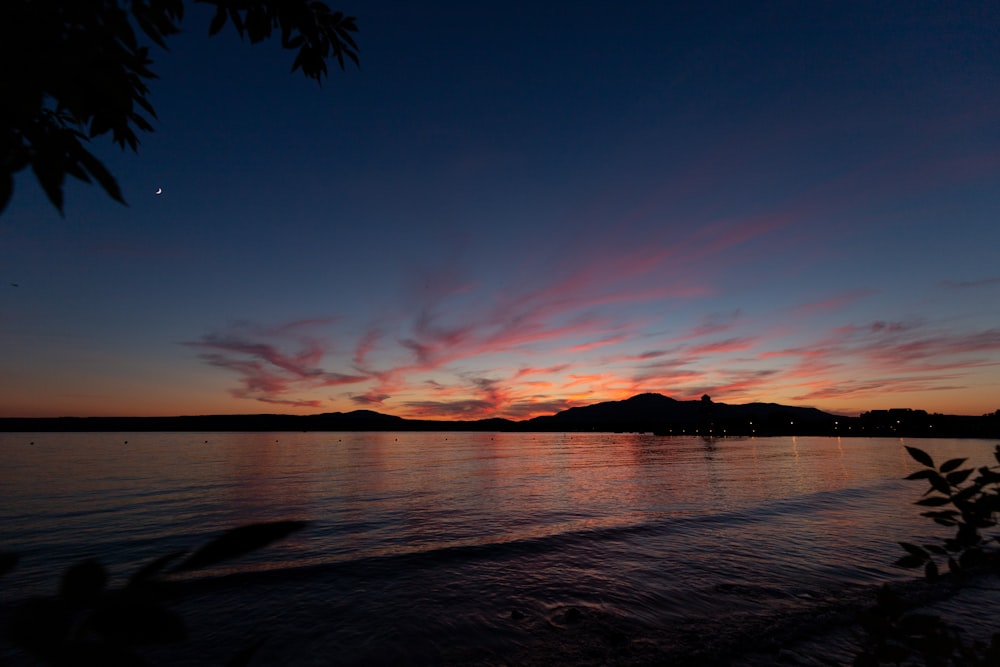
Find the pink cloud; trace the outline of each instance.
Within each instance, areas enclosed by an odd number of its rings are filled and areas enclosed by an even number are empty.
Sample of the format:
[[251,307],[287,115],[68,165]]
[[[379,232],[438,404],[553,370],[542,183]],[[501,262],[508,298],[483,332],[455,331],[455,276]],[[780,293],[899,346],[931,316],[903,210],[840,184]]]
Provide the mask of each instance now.
[[576,404],[566,399],[547,396],[537,396],[517,401],[507,407],[505,414],[508,418],[518,420],[553,414],[576,406]]
[[810,317],[822,313],[840,310],[863,299],[876,293],[876,290],[866,289],[855,289],[834,296],[824,300],[800,305],[794,307],[790,309],[791,314],[803,317]]
[[717,400],[751,400],[762,390],[770,386],[779,371],[772,369],[757,369],[743,371],[723,372],[720,378],[710,383],[704,383],[687,388],[688,396],[692,398],[708,393]]
[[945,391],[957,389],[961,389],[962,385],[948,384],[940,384],[948,376],[939,376],[932,379],[907,377],[889,377],[875,378],[862,381],[843,381],[832,384],[819,383],[817,388],[793,397],[795,400],[810,401],[820,401],[833,398],[852,397],[857,398],[874,395],[897,394],[933,391]]
[[[356,366],[380,381],[376,393],[383,396],[393,393],[384,379],[391,375],[399,390],[407,384],[402,378],[418,373],[442,369],[462,361],[499,353],[573,355],[604,347],[613,348],[627,343],[643,323],[603,313],[603,308],[707,295],[710,289],[690,284],[690,273],[683,268],[690,260],[690,242],[676,244],[649,245],[631,253],[607,253],[603,247],[591,254],[575,255],[559,277],[519,289],[509,289],[500,295],[457,307],[448,301],[457,294],[469,294],[469,283],[446,271],[441,273],[451,281],[421,295],[429,300],[420,306],[408,329],[396,339],[399,351],[408,351],[409,359],[402,362],[398,354],[384,354],[381,368],[372,368],[370,352],[380,335],[371,334],[358,343],[355,354]],[[687,336],[692,339],[734,327],[739,313],[713,317]],[[734,224],[733,242],[773,230],[778,222],[760,220]],[[711,235],[700,241],[703,256],[716,241]],[[716,353],[727,343],[732,350],[737,343],[735,339],[714,344]],[[452,289],[451,285],[463,284],[463,290]]]
[[[817,227],[801,223],[855,209],[873,189],[867,182],[884,164],[874,164],[813,186],[769,206],[769,212],[740,218],[707,215],[726,208],[711,201],[688,222],[672,215],[674,200],[692,197],[684,186],[668,185],[612,220],[583,220],[595,234],[578,234],[560,260],[545,265],[546,276],[510,271],[501,291],[492,292],[445,262],[406,284],[406,312],[387,314],[346,348],[352,360],[336,373],[323,364],[335,350],[317,330],[337,322],[336,318],[304,320],[272,328],[209,335],[189,345],[201,349],[206,362],[239,375],[239,392],[257,400],[296,400],[297,393],[316,387],[345,385],[358,391],[343,395],[357,403],[406,409],[413,414],[506,415],[530,413],[539,404],[570,405],[581,397],[604,393],[601,398],[652,385],[656,390],[748,396],[778,389],[805,399],[836,395],[838,381],[847,395],[900,377],[898,386],[954,386],[953,371],[990,366],[998,335],[992,330],[965,336],[930,332],[924,323],[879,321],[827,330],[802,343],[817,315],[834,314],[875,294],[874,290],[854,289],[776,312],[762,334],[750,315],[739,310],[709,315],[696,324],[650,337],[643,332],[669,312],[670,302],[726,293],[714,283],[720,256],[739,254],[735,262],[754,262],[756,252],[773,254],[775,244],[798,244]],[[709,191],[726,170],[707,161],[689,177]],[[657,235],[631,236],[624,232],[655,217],[664,221]],[[995,277],[943,286],[966,289],[997,284]],[[585,218],[589,207],[582,206],[576,214]],[[845,379],[849,367],[858,376]],[[554,393],[540,399],[540,389]]]
[[370,354],[374,351],[383,334],[378,329],[370,329],[363,334],[356,345],[353,359],[354,363],[357,367],[364,367]]
[[633,372],[632,380],[638,383],[648,383],[654,381],[660,386],[665,388],[671,393],[679,386],[695,381],[701,381],[705,375],[704,371],[687,367],[687,362],[677,361],[679,362],[651,364],[637,369]]
[[359,404],[370,405],[381,405],[385,401],[391,397],[391,395],[382,393],[373,392],[369,392],[364,394],[350,396],[352,401]]
[[618,344],[628,340],[629,336],[622,334],[606,337],[602,339],[570,346],[567,351],[573,353],[580,353]]
[[747,337],[734,337],[732,338],[688,346],[683,350],[686,355],[697,357],[714,354],[726,354],[752,349],[757,342],[757,338]]
[[517,380],[534,375],[548,375],[561,373],[571,367],[571,364],[560,364],[546,367],[523,367],[517,370],[512,379]]
[[[266,403],[298,407],[318,408],[322,406],[322,402],[318,400],[302,400],[282,399],[272,398],[265,396],[255,396],[255,400]],[[245,396],[238,396],[244,398]]]
[[450,401],[435,401],[431,400],[419,401],[407,401],[405,405],[408,414],[413,418],[436,419],[444,418],[462,420],[475,420],[495,416],[495,406],[492,402],[476,399],[465,399]]
[[849,325],[836,328],[812,345],[761,352],[757,358],[763,361],[792,361],[791,366],[781,365],[780,370],[762,390],[774,391],[780,387],[793,388],[797,386],[804,390],[791,394],[794,399],[808,401],[887,394],[953,390],[962,387],[955,382],[964,377],[967,370],[999,366],[990,354],[1000,349],[1000,330],[992,329],[971,333],[930,332],[926,324],[876,321],[863,325]]
[[[257,328],[245,324],[237,326],[239,333],[207,334],[199,340],[182,343],[186,346],[203,351],[199,356],[211,365],[231,371],[238,375],[240,386],[230,392],[236,397],[253,399],[261,402],[306,407],[319,407],[320,401],[285,397],[288,393],[325,387],[354,384],[369,379],[366,375],[349,374],[326,371],[319,367],[326,350],[318,338],[306,332],[313,327],[328,320],[302,320],[271,329]],[[277,342],[262,342],[261,338],[281,338],[297,332],[292,342],[297,351],[287,354]]]
[[708,315],[697,325],[691,328],[681,335],[671,340],[677,342],[682,342],[707,336],[731,331],[738,323],[742,315],[740,311],[735,311],[731,313],[721,314],[717,313]]

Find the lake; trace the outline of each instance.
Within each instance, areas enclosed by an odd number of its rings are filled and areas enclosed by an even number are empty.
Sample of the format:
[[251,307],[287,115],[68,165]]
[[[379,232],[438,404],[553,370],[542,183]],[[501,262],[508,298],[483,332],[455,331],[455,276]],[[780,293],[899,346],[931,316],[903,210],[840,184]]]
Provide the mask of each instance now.
[[[670,641],[689,653],[705,633],[751,634],[803,616],[821,618],[847,599],[867,599],[876,584],[915,577],[891,564],[903,553],[896,543],[942,534],[913,505],[925,484],[901,479],[920,466],[909,458],[900,439],[794,437],[708,440],[635,434],[449,433],[0,433],[0,549],[22,554],[18,568],[3,579],[5,602],[54,590],[61,569],[88,556],[102,560],[118,583],[140,566],[174,550],[194,548],[229,528],[252,522],[293,519],[309,521],[306,529],[264,549],[199,575],[176,605],[190,624],[190,642],[147,652],[152,664],[218,664],[256,637],[267,637],[254,664],[529,664],[586,657],[598,664],[616,651],[637,663],[671,654]],[[992,464],[995,441],[929,439],[905,442],[929,452],[938,460],[968,456],[974,464]],[[7,647],[8,662],[19,660]]]

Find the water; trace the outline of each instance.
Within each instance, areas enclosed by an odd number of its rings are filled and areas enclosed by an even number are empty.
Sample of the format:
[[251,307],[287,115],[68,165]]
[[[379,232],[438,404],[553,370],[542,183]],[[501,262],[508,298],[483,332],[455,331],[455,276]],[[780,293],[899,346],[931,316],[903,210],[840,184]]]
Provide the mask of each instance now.
[[[895,543],[940,534],[913,506],[923,484],[900,479],[919,467],[905,452],[902,441],[887,439],[780,438],[707,440],[631,434],[387,433],[243,433],[21,434],[0,434],[0,548],[22,554],[18,570],[3,579],[5,599],[52,592],[61,569],[87,556],[101,559],[119,582],[141,565],[176,549],[191,549],[233,526],[259,521],[303,518],[308,528],[280,543],[206,573],[177,605],[191,626],[191,642],[147,654],[163,664],[219,664],[252,637],[267,633],[258,664],[419,664],[531,662],[526,656],[569,655],[607,658],[607,651],[631,652],[638,662],[707,627],[752,628],[798,613],[812,613],[884,581],[913,577],[891,565],[902,553]],[[967,455],[976,464],[992,464],[993,441],[923,440],[911,442],[939,460]]]

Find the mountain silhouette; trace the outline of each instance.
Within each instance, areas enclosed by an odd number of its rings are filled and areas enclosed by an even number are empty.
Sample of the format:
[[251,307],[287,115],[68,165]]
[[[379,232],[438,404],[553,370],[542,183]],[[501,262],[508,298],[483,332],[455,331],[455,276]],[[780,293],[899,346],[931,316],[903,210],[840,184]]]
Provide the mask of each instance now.
[[658,433],[692,433],[721,435],[725,433],[786,432],[794,430],[803,434],[825,430],[844,418],[813,408],[794,407],[771,403],[755,403],[739,405],[712,402],[708,395],[697,401],[681,401],[655,393],[645,393],[620,401],[613,401],[569,409],[550,416],[537,417],[527,422],[543,430],[652,431]]
[[858,417],[839,416],[813,408],[767,403],[731,404],[714,402],[707,395],[698,400],[678,400],[656,393],[644,393],[619,401],[606,401],[520,421],[497,418],[478,420],[414,420],[367,410],[325,413],[305,416],[276,414],[155,417],[102,417],[0,418],[0,432],[18,432],[229,431],[256,432],[267,431],[469,431],[514,432],[640,432],[664,435],[697,435],[710,437],[788,435],[981,437],[986,438],[1000,437],[1000,411],[980,417],[930,414],[918,409],[873,410]]

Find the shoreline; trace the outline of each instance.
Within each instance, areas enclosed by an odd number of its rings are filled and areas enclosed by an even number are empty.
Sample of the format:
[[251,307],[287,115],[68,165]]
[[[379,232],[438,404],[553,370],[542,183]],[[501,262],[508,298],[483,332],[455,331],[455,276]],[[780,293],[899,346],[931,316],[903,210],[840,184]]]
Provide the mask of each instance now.
[[[377,641],[384,628],[372,633],[372,640],[359,639],[359,646],[342,646],[334,635],[335,619],[314,618],[310,628],[300,625],[294,631],[276,635],[271,627],[249,636],[230,624],[225,604],[214,610],[202,605],[204,590],[172,606],[193,624],[188,641],[140,650],[149,665],[185,665],[192,667],[221,663],[259,638],[265,640],[250,664],[283,664],[301,667],[316,665],[394,665],[458,667],[539,667],[557,664],[588,666],[648,667],[667,664],[679,667],[713,665],[737,667],[850,665],[866,638],[858,620],[860,613],[873,606],[877,585],[856,585],[842,591],[839,596],[820,599],[800,596],[786,608],[767,613],[741,612],[715,618],[695,617],[654,624],[625,619],[597,609],[567,605],[554,609],[548,614],[511,614],[510,623],[518,634],[483,643],[449,645],[448,637],[420,638],[412,643],[391,645]],[[939,615],[965,629],[965,639],[987,641],[997,629],[978,611],[1000,603],[1000,575],[986,574],[965,582],[946,576],[935,582],[912,578],[892,585],[910,610]],[[5,643],[2,657],[8,665],[41,664]],[[267,618],[261,607],[240,611]],[[273,590],[265,592],[261,605],[276,597]],[[243,595],[256,592],[242,588]]]

